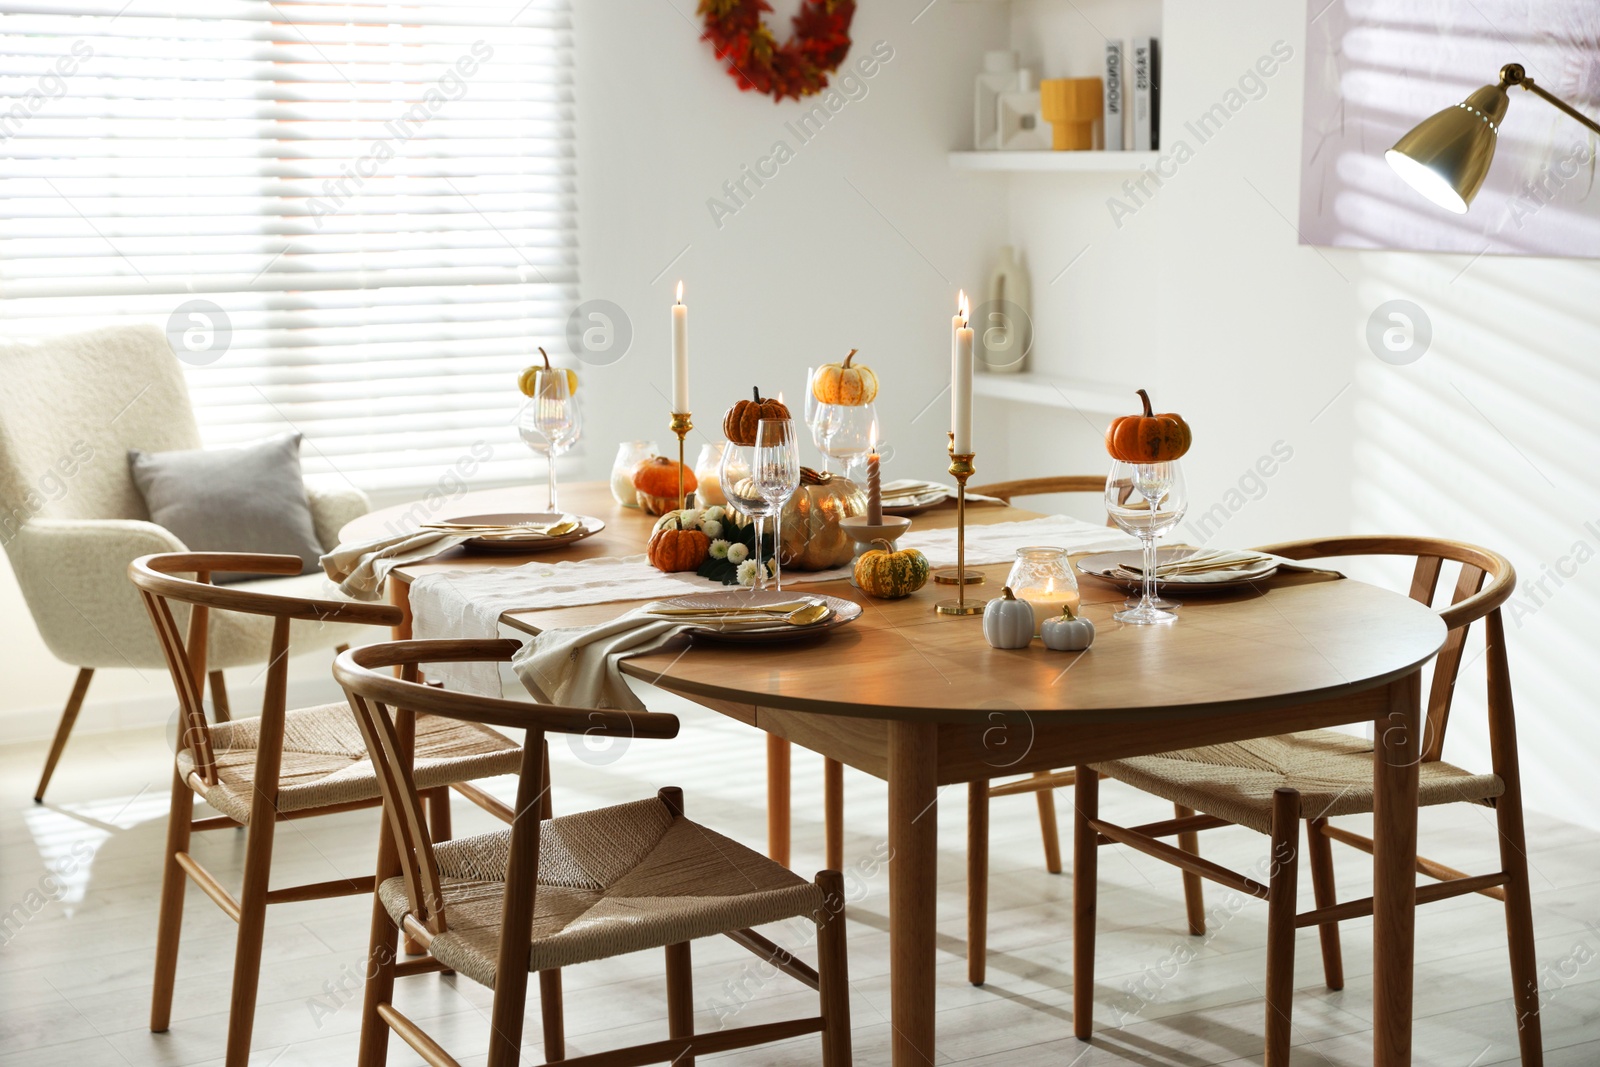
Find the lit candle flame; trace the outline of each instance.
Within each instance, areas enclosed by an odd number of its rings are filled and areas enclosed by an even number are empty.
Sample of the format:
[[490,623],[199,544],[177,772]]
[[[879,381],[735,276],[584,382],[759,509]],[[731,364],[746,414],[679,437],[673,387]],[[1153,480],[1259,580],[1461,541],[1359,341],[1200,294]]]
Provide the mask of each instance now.
[[780,405],[784,405],[784,394],[782,390],[780,390],[777,397],[777,400]]
[[965,321],[969,315],[968,301],[963,289],[959,292],[958,305],[958,315]]
[[878,425],[875,418],[870,424],[869,437],[869,444],[871,451],[875,453],[878,439]]
[[676,292],[676,302],[680,304],[682,303],[683,293],[683,282],[680,280],[677,285]]

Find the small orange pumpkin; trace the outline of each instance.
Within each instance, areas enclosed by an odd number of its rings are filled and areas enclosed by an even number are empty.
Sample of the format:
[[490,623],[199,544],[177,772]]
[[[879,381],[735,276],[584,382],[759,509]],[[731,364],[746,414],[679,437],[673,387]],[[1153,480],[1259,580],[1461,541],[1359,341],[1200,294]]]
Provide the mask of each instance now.
[[788,408],[780,401],[762,398],[759,393],[759,388],[754,388],[752,400],[741,400],[728,409],[723,419],[723,433],[729,442],[738,446],[749,447],[754,445],[758,422],[764,419],[787,419],[791,417]]
[[1174,413],[1154,414],[1149,394],[1142,388],[1137,393],[1143,402],[1143,414],[1120,417],[1112,421],[1106,435],[1107,451],[1115,459],[1128,463],[1148,464],[1174,461],[1186,454],[1192,444],[1192,432],[1182,417]]
[[635,469],[632,480],[640,507],[650,515],[659,515],[678,507],[679,471],[683,471],[683,487],[685,495],[692,494],[697,487],[697,480],[692,470],[667,457],[655,456],[644,461]]
[[851,365],[858,349],[852,349],[842,362],[825,364],[818,369],[813,378],[812,394],[819,402],[843,406],[861,406],[872,402],[878,393],[879,385],[876,373],[864,365]]
[[673,517],[653,532],[647,546],[647,558],[652,565],[664,572],[696,571],[709,555],[710,539],[702,530],[683,527],[681,518]]

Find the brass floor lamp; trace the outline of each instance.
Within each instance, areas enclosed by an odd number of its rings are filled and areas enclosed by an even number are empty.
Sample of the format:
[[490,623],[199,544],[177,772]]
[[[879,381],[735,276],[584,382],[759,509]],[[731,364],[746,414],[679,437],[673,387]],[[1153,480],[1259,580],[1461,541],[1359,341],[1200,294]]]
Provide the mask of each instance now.
[[1600,133],[1600,124],[1549,93],[1528,77],[1523,65],[1513,63],[1502,67],[1499,84],[1485,86],[1469,95],[1463,102],[1430,116],[1401,138],[1385,155],[1390,165],[1413,188],[1435,204],[1457,214],[1464,214],[1486,177],[1494,155],[1499,125],[1509,108],[1508,88],[1516,84],[1540,97],[1596,133]]

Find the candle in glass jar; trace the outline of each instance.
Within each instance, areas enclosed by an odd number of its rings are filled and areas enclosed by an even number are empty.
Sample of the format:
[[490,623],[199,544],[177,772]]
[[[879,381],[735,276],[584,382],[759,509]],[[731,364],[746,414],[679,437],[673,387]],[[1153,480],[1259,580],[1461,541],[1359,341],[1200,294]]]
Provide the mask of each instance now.
[[973,331],[968,324],[968,312],[967,299],[963,290],[959,298],[959,310],[953,321],[952,364],[952,412],[953,452],[958,455],[973,454],[972,439]]
[[684,284],[680,281],[677,287],[677,297],[672,309],[672,386],[673,412],[679,414],[689,414],[687,334],[687,309],[682,301]]
[[1043,621],[1062,615],[1064,608],[1070,607],[1074,615],[1078,613],[1081,602],[1080,592],[1075,589],[1045,587],[1027,589],[1017,592],[1017,598],[1028,603],[1032,609],[1034,616],[1034,630],[1037,637]]

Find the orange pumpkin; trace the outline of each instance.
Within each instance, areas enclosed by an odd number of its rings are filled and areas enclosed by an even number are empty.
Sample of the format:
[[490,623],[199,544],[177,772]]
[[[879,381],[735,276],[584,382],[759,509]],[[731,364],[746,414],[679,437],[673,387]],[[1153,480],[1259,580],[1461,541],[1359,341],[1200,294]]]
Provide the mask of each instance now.
[[731,444],[747,447],[754,445],[758,422],[764,419],[787,419],[791,417],[786,405],[779,401],[760,397],[759,388],[754,388],[752,400],[742,400],[734,404],[725,414],[723,422],[723,434]]
[[852,365],[852,361],[858,350],[853,348],[841,363],[823,364],[813,376],[812,394],[819,402],[843,406],[860,406],[873,402],[878,392],[879,386],[877,377],[873,371],[864,365]]
[[632,480],[640,507],[650,515],[659,515],[678,507],[679,471],[683,471],[683,489],[686,496],[693,493],[697,486],[697,480],[692,470],[666,457],[654,456],[644,461],[635,469]]
[[652,565],[664,572],[695,571],[709,557],[710,538],[700,529],[685,529],[680,518],[673,518],[654,531],[647,545],[647,558]]
[[1192,442],[1192,431],[1179,415],[1171,413],[1155,414],[1148,393],[1142,388],[1137,392],[1143,403],[1143,413],[1114,419],[1106,434],[1107,451],[1115,459],[1125,462],[1143,464],[1168,462],[1179,459],[1189,450]]

